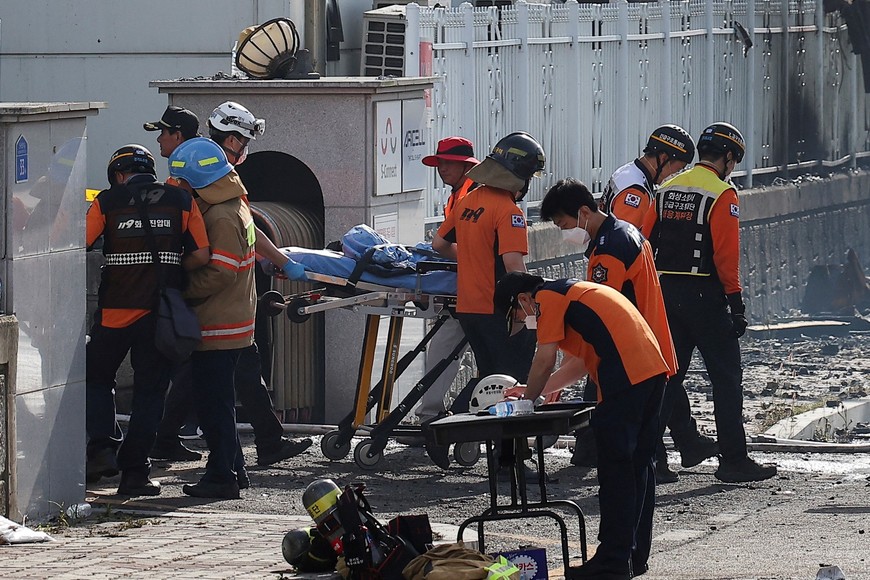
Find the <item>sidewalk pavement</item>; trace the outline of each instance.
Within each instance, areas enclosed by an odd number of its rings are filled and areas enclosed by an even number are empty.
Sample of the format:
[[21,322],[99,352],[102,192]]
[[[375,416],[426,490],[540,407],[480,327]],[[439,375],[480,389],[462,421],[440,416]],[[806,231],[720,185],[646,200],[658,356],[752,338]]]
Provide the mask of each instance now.
[[[53,542],[0,546],[0,579],[46,579],[59,580],[136,578],[147,579],[258,579],[263,578],[336,579],[341,577],[334,573],[297,573],[282,557],[282,540],[287,531],[313,524],[308,516],[267,515],[183,508],[170,511],[153,511],[154,503],[139,511],[134,500],[120,507],[110,502],[108,515],[102,515],[100,504],[94,503],[94,514],[87,520],[101,523],[53,530],[40,527],[54,538]],[[457,526],[432,523],[433,532],[440,537],[453,540],[457,533]],[[105,499],[91,496],[88,501],[101,502]]]
[[[180,579],[338,578],[336,574],[296,574],[282,558],[281,543],[285,532],[312,523],[306,516],[267,515],[208,510],[202,506],[154,512],[155,504],[147,504],[150,510],[136,513],[121,511],[110,503],[109,517],[98,517],[99,508],[89,520],[105,522],[52,532],[55,542],[0,547],[0,577],[14,579],[113,579],[117,578]],[[644,580],[813,580],[820,565],[840,565],[847,580],[870,579],[870,483],[859,481],[844,481],[835,492],[811,496],[798,495],[786,501],[772,501],[767,508],[749,512],[722,513],[690,529],[657,530],[650,570]],[[456,537],[456,526],[434,524],[435,532],[448,541]],[[550,570],[550,579],[563,578],[562,569]],[[125,509],[136,510],[136,502],[126,502]]]
[[[848,580],[869,580],[870,572],[870,458],[865,454],[837,457],[837,464],[804,455],[773,456],[782,471],[776,479],[756,484],[728,485],[712,478],[713,467],[703,466],[681,474],[681,483],[660,487],[650,569],[643,580],[814,580],[821,565],[838,565]],[[178,497],[176,479],[160,497],[125,500],[113,494],[117,482],[110,481],[100,490],[93,490],[86,499],[95,506],[89,519],[69,527],[41,528],[57,540],[50,543],[0,546],[0,578],[28,580],[102,578],[184,579],[336,578],[334,574],[296,575],[282,557],[281,546],[285,532],[312,524],[295,497],[289,505],[286,496],[255,486],[237,506],[229,502],[191,504],[189,498]],[[255,471],[258,484],[300,489],[311,475],[293,477],[276,470]],[[445,541],[454,541],[458,527],[433,523],[433,530]],[[481,477],[466,476],[452,481],[480,480],[460,486],[461,495],[481,490]],[[588,514],[590,555],[594,551],[597,513],[592,509]],[[515,527],[502,537],[529,544],[527,528]],[[452,509],[432,512],[436,519],[457,516],[468,503],[454,503]],[[536,536],[530,540],[558,553],[557,539]],[[396,476],[396,472],[379,475],[377,490]],[[562,569],[551,567],[548,578],[557,580],[563,577]],[[455,488],[456,483],[433,484],[435,491]],[[316,470],[317,457],[299,460]],[[354,471],[351,466],[326,463],[330,468]],[[265,498],[281,498],[281,504],[257,503]],[[579,553],[579,542],[571,541],[571,554]],[[476,540],[475,530],[466,530],[466,540]],[[167,480],[180,473],[167,471],[162,474]],[[566,489],[567,479],[553,489]],[[391,514],[378,513],[384,522]],[[249,513],[260,509],[271,514]],[[829,467],[813,468],[817,462]]]

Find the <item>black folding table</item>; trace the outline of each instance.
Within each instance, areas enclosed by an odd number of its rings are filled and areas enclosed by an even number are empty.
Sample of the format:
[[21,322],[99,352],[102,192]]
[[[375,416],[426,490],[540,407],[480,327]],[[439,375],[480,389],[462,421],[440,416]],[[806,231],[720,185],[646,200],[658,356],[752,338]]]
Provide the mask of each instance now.
[[[430,426],[436,443],[442,445],[456,443],[486,441],[490,505],[482,514],[468,518],[460,524],[457,540],[462,540],[464,530],[473,523],[478,523],[479,550],[485,553],[484,522],[529,518],[546,517],[554,519],[559,525],[565,571],[569,566],[569,556],[567,526],[562,516],[550,508],[564,508],[578,515],[582,561],[586,563],[587,551],[585,521],[581,508],[574,501],[548,498],[547,494],[543,447],[543,437],[566,434],[587,425],[594,403],[584,402],[562,402],[539,406],[533,414],[522,416],[498,417],[491,415],[457,414],[432,422]],[[499,460],[494,451],[494,441],[504,441],[503,445],[512,444],[512,453],[501,455],[512,457],[509,466],[511,477],[511,502],[507,504],[498,504],[498,480]],[[528,502],[525,471],[523,460],[527,453],[529,437],[534,437],[536,441],[540,502]]]

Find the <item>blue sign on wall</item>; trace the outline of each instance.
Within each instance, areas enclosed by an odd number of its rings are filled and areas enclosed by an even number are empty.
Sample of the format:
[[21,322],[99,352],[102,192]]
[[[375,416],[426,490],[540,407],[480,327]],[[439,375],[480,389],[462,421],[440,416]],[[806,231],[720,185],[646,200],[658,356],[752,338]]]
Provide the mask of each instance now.
[[26,138],[22,135],[20,135],[17,140],[15,146],[15,162],[16,166],[15,173],[16,176],[15,183],[23,183],[28,181],[28,144]]

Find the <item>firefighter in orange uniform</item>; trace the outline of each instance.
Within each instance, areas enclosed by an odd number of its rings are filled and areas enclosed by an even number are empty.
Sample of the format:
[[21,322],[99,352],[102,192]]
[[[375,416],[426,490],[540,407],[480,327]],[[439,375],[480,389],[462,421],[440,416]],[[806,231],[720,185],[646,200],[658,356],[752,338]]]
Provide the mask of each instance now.
[[[443,255],[457,260],[457,297],[456,316],[475,356],[478,378],[494,374],[507,374],[522,382],[527,377],[534,351],[534,332],[523,332],[510,337],[503,322],[503,317],[495,312],[493,300],[496,283],[508,272],[525,271],[524,256],[528,254],[528,240],[525,216],[517,204],[527,192],[531,178],[544,168],[545,158],[541,145],[531,136],[522,132],[514,132],[498,141],[487,158],[468,172],[467,177],[482,184],[460,200],[439,228],[433,240],[433,248]],[[446,468],[449,464],[444,447],[427,441],[426,448],[431,459],[438,465]],[[475,384],[468,384],[451,406],[453,410],[466,410]]]
[[[155,315],[153,311],[161,282],[170,288],[183,288],[186,270],[193,271],[209,262],[210,248],[202,214],[188,192],[157,181],[153,156],[145,147],[133,144],[121,148],[113,154],[107,169],[110,188],[100,192],[88,210],[86,225],[87,244],[90,249],[102,236],[105,262],[100,284],[98,308],[86,350],[86,423],[88,436],[86,476],[89,484],[122,472],[118,492],[121,496],[159,495],[160,483],[150,479],[151,464],[148,458],[163,411],[163,401],[170,379],[172,364],[154,345]],[[132,412],[126,436],[122,435],[115,414],[115,380],[118,369],[129,351],[134,372]],[[160,265],[155,267],[151,252],[160,252]],[[151,225],[143,220],[143,214],[147,215]]]
[[[633,225],[598,210],[591,192],[579,181],[568,179],[558,183],[546,194],[541,206],[541,219],[552,221],[562,229],[564,239],[578,243],[588,259],[587,280],[607,285],[621,292],[636,306],[657,337],[663,355],[669,367],[669,377],[677,373],[677,362],[663,298],[650,244]],[[691,467],[716,454],[718,450],[715,440],[695,433],[691,436],[675,441],[680,449],[683,467]],[[679,476],[668,468],[664,447],[660,446],[656,468],[656,478],[659,483],[674,482]],[[681,392],[671,396],[675,400],[685,400],[685,412],[689,414],[688,397],[681,383],[668,386]]]
[[[519,395],[532,399],[574,383],[587,373],[599,387],[600,399],[591,419],[598,449],[599,504],[600,508],[599,544],[594,557],[581,567],[567,571],[566,578],[596,578],[602,580],[626,580],[647,570],[655,496],[653,460],[659,434],[659,414],[668,367],[659,347],[659,341],[635,306],[616,290],[601,284],[570,279],[550,281],[525,273],[510,273],[497,285],[495,301],[498,312],[507,315],[507,325],[536,318],[537,346],[526,388],[509,389],[506,395]],[[554,372],[558,350],[563,352],[562,365]]]
[[529,333],[521,333],[516,337],[509,337],[500,317],[494,312],[493,299],[496,282],[508,272],[525,270],[524,256],[528,254],[528,240],[525,216],[517,203],[525,194],[532,176],[543,168],[545,160],[541,145],[527,134],[518,132],[506,136],[495,145],[491,154],[467,174],[468,178],[482,184],[457,203],[454,209],[441,225],[433,241],[433,248],[443,255],[457,259],[457,316],[475,355],[479,377],[502,372],[520,380],[525,379],[534,349],[534,337]]
[[[655,211],[648,214],[645,229],[656,252],[655,257],[679,365],[678,373],[670,379],[669,384],[682,384],[696,346],[702,355],[713,389],[714,413],[721,456],[716,478],[728,482],[758,481],[773,477],[777,471],[775,466],[758,464],[748,456],[743,422],[742,371],[738,338],[744,334],[747,326],[739,272],[739,204],[736,190],[726,179],[745,154],[745,142],[739,131],[728,123],[715,123],[705,129],[698,141],[699,162],[692,168],[664,183],[658,193]],[[675,440],[697,433],[695,422],[690,418],[684,425],[669,424]],[[663,415],[669,415],[671,391],[669,386],[663,405]]]

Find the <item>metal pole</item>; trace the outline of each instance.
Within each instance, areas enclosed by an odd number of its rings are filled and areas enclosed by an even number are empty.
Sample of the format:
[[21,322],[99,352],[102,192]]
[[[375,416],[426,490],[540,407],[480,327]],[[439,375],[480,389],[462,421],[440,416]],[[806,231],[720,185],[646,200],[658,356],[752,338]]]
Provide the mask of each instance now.
[[[748,135],[746,162],[746,188],[751,189],[753,185],[753,170],[756,164],[756,144],[759,138],[755,112],[756,100],[754,87],[762,85],[756,83],[754,78],[758,70],[758,60],[757,55],[759,48],[750,48],[748,54],[750,75],[748,75],[749,81],[746,85],[745,93],[747,112],[747,120],[746,135]],[[748,35],[754,47],[760,45],[756,42],[755,33],[756,8],[754,0],[747,0],[747,15]]]
[[[819,123],[817,127],[819,134],[819,142],[824,149],[818,152],[819,156],[824,155],[824,159],[829,160],[835,159],[832,153],[828,148],[826,140],[824,139],[823,118],[825,114],[824,100],[825,70],[825,57],[824,46],[825,42],[824,31],[824,27],[825,17],[822,2],[817,2],[815,15],[816,33],[817,40],[815,54],[816,61],[815,107],[818,112],[819,118]],[[822,159],[819,160],[820,170],[823,166]]]
[[705,26],[706,30],[704,83],[702,100],[705,104],[703,114],[707,117],[702,123],[703,127],[719,120],[715,110],[715,106],[719,101],[714,95],[714,73],[717,69],[718,64],[715,58],[715,46],[713,2],[705,2]]
[[[476,98],[477,91],[476,82],[475,52],[474,43],[474,13],[472,5],[465,1],[460,8],[463,22],[462,37],[465,47],[463,58],[463,65],[461,73],[463,95],[471,99]],[[479,143],[477,136],[475,118],[475,106],[460,106],[459,123],[459,134],[468,136],[474,140],[475,144]]]
[[[529,5],[523,0],[519,0],[516,5],[517,15],[517,34],[520,41],[520,53],[517,63],[515,74],[515,88],[519,89],[512,95],[515,105],[514,118],[517,128],[523,131],[531,131],[530,94],[532,90],[530,77],[531,61],[530,46],[528,42],[530,33],[529,12]],[[541,139],[541,135],[536,135],[536,138]],[[539,92],[535,97],[540,98]]]
[[676,118],[672,101],[673,96],[672,87],[672,46],[673,40],[671,35],[672,17],[671,19],[670,1],[666,1],[661,4],[661,18],[660,23],[663,36],[663,42],[661,54],[661,78],[666,79],[662,87],[662,101],[663,105],[660,109],[661,113],[661,119],[666,122],[671,122],[670,119]]
[[420,19],[419,14],[420,8],[418,4],[412,2],[406,6],[406,19],[407,23],[404,50],[405,76],[412,77],[420,76]]
[[782,14],[782,32],[783,36],[782,45],[782,50],[783,56],[781,60],[781,89],[782,93],[781,104],[781,118],[784,122],[780,123],[782,133],[778,142],[782,148],[782,152],[780,158],[782,165],[781,169],[783,177],[787,179],[789,175],[788,163],[789,163],[789,136],[788,124],[790,108],[789,89],[789,75],[791,59],[790,49],[789,18],[789,3],[783,3],[780,7]]
[[304,22],[305,26],[304,31],[304,47],[310,51],[316,72],[325,75],[326,53],[326,13],[324,0],[305,0],[304,6],[305,14]]
[[[579,40],[581,33],[579,10],[579,5],[575,0],[571,0],[567,3],[568,9],[568,26],[572,40],[570,47],[570,60],[568,64],[569,89],[567,95],[577,95],[577,105],[568,108],[568,142],[584,140],[582,128],[582,123],[580,114],[583,90],[580,79],[580,73],[582,49]],[[570,175],[582,176],[584,167],[582,153],[569,157],[569,167]],[[589,183],[588,177],[583,180]],[[578,147],[578,151],[582,152],[582,148]],[[588,163],[585,168],[588,172]]]
[[[626,0],[620,0],[618,6],[618,35],[620,39],[618,46],[616,81],[616,94],[618,99],[624,103],[626,107],[635,107],[640,105],[636,102],[632,102],[634,96],[629,96],[628,85],[629,66],[628,25],[628,9]],[[618,159],[623,160],[628,159],[635,155],[634,142],[629,147],[628,132],[628,123],[622,122],[616,122],[615,132],[617,136]],[[605,167],[605,174],[615,167]],[[621,105],[617,110],[626,110]]]

